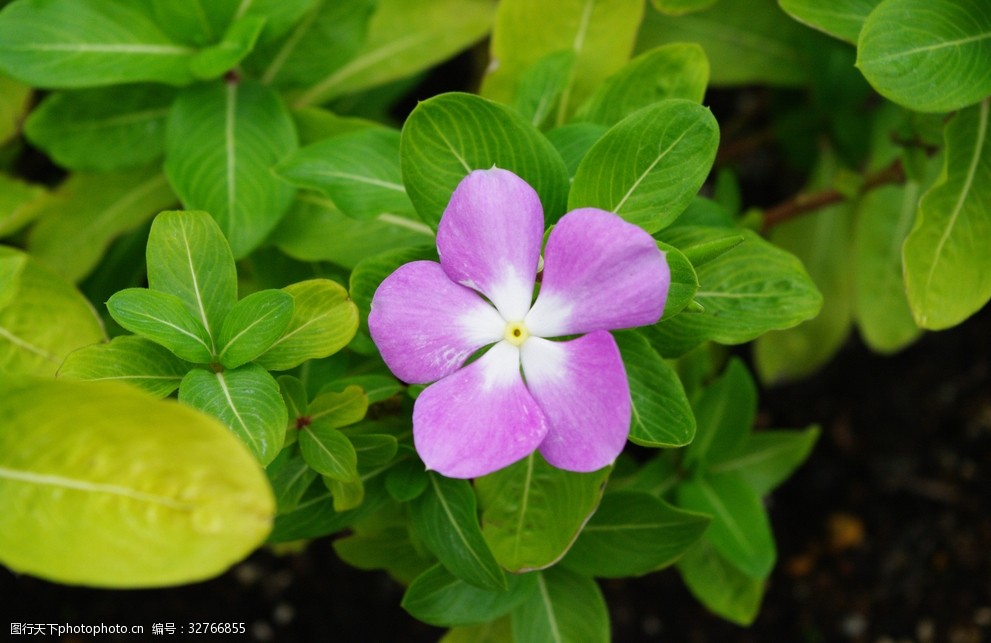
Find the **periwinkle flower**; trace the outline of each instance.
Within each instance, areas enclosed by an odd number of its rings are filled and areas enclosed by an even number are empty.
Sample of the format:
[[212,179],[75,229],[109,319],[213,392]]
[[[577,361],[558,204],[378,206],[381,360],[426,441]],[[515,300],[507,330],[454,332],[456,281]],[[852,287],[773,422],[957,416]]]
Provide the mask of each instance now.
[[[427,467],[449,477],[474,478],[502,468],[538,450],[550,464],[568,471],[593,471],[611,463],[623,449],[632,419],[629,386],[619,349],[609,330],[652,324],[661,318],[671,278],[666,260],[649,234],[614,214],[594,208],[580,208],[564,215],[553,229],[546,244],[539,296],[533,301],[544,227],[542,206],[534,189],[510,171],[495,168],[472,172],[459,183],[440,221],[436,239],[440,262],[416,261],[403,265],[382,282],[374,296],[368,321],[371,335],[390,370],[407,383],[431,383],[416,399],[413,415],[413,435],[416,448]],[[486,352],[465,366],[469,357],[490,344]],[[551,339],[576,335],[581,336],[561,342]]]

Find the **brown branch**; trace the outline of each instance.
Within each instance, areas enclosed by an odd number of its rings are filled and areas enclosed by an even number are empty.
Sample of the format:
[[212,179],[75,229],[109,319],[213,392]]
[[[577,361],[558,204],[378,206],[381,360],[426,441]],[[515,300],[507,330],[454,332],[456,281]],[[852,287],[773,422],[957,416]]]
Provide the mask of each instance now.
[[[799,194],[788,200],[764,211],[762,230],[766,231],[774,226],[803,214],[840,202],[848,198],[845,194],[833,188],[809,194]],[[905,182],[906,175],[900,159],[896,159],[887,167],[873,174],[867,176],[859,192],[861,194],[885,185]]]

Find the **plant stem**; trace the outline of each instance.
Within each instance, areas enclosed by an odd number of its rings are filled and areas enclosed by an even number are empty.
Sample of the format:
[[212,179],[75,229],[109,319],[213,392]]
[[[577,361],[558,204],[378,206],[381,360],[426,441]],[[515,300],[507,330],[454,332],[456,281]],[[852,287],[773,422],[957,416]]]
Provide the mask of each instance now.
[[[840,202],[849,197],[833,187],[809,194],[801,193],[784,202],[765,210],[763,221],[762,230],[766,231],[774,226],[803,214]],[[883,169],[867,176],[858,194],[862,194],[881,186],[904,182],[906,176],[900,159],[895,159],[892,163]]]

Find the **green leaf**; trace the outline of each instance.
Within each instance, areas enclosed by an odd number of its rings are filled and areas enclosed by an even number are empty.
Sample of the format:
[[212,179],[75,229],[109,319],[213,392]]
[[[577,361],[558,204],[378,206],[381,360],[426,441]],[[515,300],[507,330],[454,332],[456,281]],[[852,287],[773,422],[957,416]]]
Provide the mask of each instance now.
[[676,98],[689,100],[700,103],[705,93],[709,75],[709,65],[705,53],[699,45],[678,43],[659,47],[639,55],[606,80],[579,110],[575,118],[612,126],[636,111],[665,99]]
[[413,213],[413,208],[403,186],[399,163],[400,132],[386,128],[370,128],[324,140],[300,149],[281,162],[276,169],[277,173],[297,187],[313,189],[328,197],[347,215],[358,218],[371,218],[384,213],[393,214]]
[[730,454],[734,454],[745,441],[756,416],[757,404],[757,394],[754,382],[742,361],[734,357],[729,363],[723,374],[706,388],[694,404],[697,423],[696,438],[684,453],[685,465],[698,469],[709,462],[723,460]]
[[594,143],[602,137],[608,129],[604,125],[586,122],[565,124],[547,132],[546,136],[564,160],[568,173],[569,178],[573,178],[582,160]]
[[574,53],[574,67],[560,98],[555,123],[560,126],[604,79],[623,65],[628,60],[644,8],[641,0],[567,0],[551,3],[522,0],[503,0],[499,5],[492,37],[491,56],[499,64],[492,66],[483,81],[481,92],[486,97],[509,105],[519,93],[523,77],[533,64],[552,53],[569,50]]
[[922,197],[915,223],[903,247],[904,273],[909,302],[916,321],[921,327],[934,330],[944,329],[958,324],[982,307],[991,297],[991,271],[977,268],[986,264],[987,239],[991,238],[991,133],[988,126],[991,115],[991,98],[960,112],[946,127],[945,165],[939,179]]
[[[754,350],[755,366],[762,381],[771,384],[794,380],[808,375],[829,361],[847,338],[852,327],[853,271],[850,259],[854,252],[852,245],[853,207],[848,201],[822,208],[776,226],[769,237],[777,247],[792,253],[800,259],[823,297],[824,304],[819,315],[793,328],[765,334],[757,339]],[[827,151],[822,156],[811,183],[812,189],[821,189],[836,181],[838,171],[834,155]]]
[[369,20],[376,2],[372,0],[355,0],[344,2],[322,0],[318,2],[309,2],[310,6],[304,17],[295,24],[289,34],[280,41],[259,47],[255,55],[248,59],[247,64],[258,69],[261,82],[283,89],[301,88],[311,85],[332,74],[355,56],[365,39]]
[[0,145],[4,144],[19,133],[25,115],[30,107],[32,92],[30,87],[0,73]]
[[711,66],[710,83],[717,86],[759,84],[778,86],[801,86],[810,81],[813,73],[812,60],[830,40],[805,28],[789,18],[773,0],[719,0],[707,9],[675,18],[656,12],[647,12],[640,30],[636,47],[638,53],[666,44],[692,42],[702,46]]
[[710,522],[708,517],[678,509],[659,499],[646,493],[621,491],[605,495],[600,506],[584,528],[572,548],[562,562],[565,567],[589,576],[616,578],[642,575],[670,565],[702,536]]
[[908,180],[903,186],[886,186],[873,190],[862,196],[857,206],[858,212],[854,234],[854,308],[860,334],[866,344],[875,352],[892,353],[902,348],[920,336],[921,330],[916,324],[909,307],[902,270],[902,247],[914,221],[921,191],[920,183]]
[[[884,0],[870,13],[859,35],[857,66],[875,89],[888,99],[917,111],[928,112],[946,112],[962,108],[977,102],[991,93],[991,16],[983,0],[944,0],[936,5],[927,0]],[[904,25],[914,25],[908,30]]]
[[411,503],[411,519],[414,527],[426,546],[453,575],[478,588],[500,591],[508,588],[507,581],[483,535],[478,523],[475,493],[468,481],[449,479],[430,471],[428,489]]
[[[378,526],[373,530],[364,530],[359,525],[353,534],[333,540],[333,547],[338,556],[349,565],[364,570],[384,569],[392,576],[407,585],[422,573],[435,564],[434,560],[426,558],[424,553],[416,548],[410,539],[408,527],[403,524],[399,526],[392,525]],[[469,588],[474,586],[464,586],[463,590]]]
[[273,529],[268,542],[279,543],[315,538],[334,533],[349,526],[362,517],[380,509],[383,501],[387,500],[388,495],[366,490],[366,500],[354,510],[344,511],[335,511],[332,494],[322,481],[318,481],[308,489],[295,508],[276,517]]
[[589,151],[578,167],[568,201],[568,209],[591,206],[613,212],[653,233],[669,225],[692,201],[708,174],[714,158],[719,139],[718,125],[709,110],[691,101],[680,99],[669,99],[638,111],[611,128]]
[[392,498],[399,502],[407,502],[414,499],[424,492],[429,483],[429,478],[424,466],[417,458],[410,456],[400,461],[387,472],[385,482],[386,488]]
[[508,575],[508,589],[502,590],[484,589],[469,584],[455,576],[438,563],[414,579],[404,594],[401,606],[416,619],[432,625],[444,627],[483,623],[500,617],[530,598],[536,587],[536,574]]
[[282,289],[294,299],[294,311],[291,321],[282,336],[264,353],[254,361],[269,370],[280,371],[291,369],[307,360],[323,358],[333,354],[348,344],[356,332],[358,324],[357,306],[348,298],[347,291],[337,283],[326,279],[314,279],[289,285]]
[[[45,206],[51,201],[44,187],[22,181],[14,177],[0,173],[0,237],[5,237],[21,228],[43,214]],[[2,101],[2,88],[0,88],[0,101]]]
[[398,448],[398,441],[393,435],[355,433],[349,430],[347,434],[355,449],[358,459],[358,470],[363,474],[375,472],[390,463],[396,455]]
[[[700,287],[694,298],[704,311],[696,314],[682,313],[644,330],[654,346],[665,357],[679,356],[706,340],[713,340],[726,344],[740,344],[751,340],[770,330],[790,327],[817,315],[822,305],[822,296],[798,259],[789,253],[776,247],[749,230],[738,230],[744,241],[726,253],[696,268]],[[679,248],[690,247],[713,239],[726,237],[726,229],[680,226],[663,232],[664,240]]]
[[702,10],[707,8],[714,4],[718,0],[651,0],[652,5],[658,11],[670,15],[680,15]]
[[204,209],[214,216],[229,241],[235,257],[241,258],[259,245],[272,230],[291,203],[294,189],[272,173],[272,166],[296,148],[296,135],[292,120],[280,97],[271,89],[253,81],[204,84],[182,90],[170,113],[166,131],[166,150],[165,171],[173,188],[188,209]]
[[548,54],[529,67],[520,77],[519,83],[512,107],[536,127],[540,127],[548,118],[554,109],[561,95],[572,80],[571,76],[575,58],[574,50],[567,50]]
[[834,0],[827,5],[817,0],[778,0],[780,7],[797,20],[811,27],[852,44],[856,45],[863,25],[871,11],[879,4],[880,0]]
[[516,573],[549,567],[564,556],[599,503],[605,481],[610,471],[609,467],[590,473],[578,473],[561,470],[551,466],[539,454],[535,453],[515,464],[475,480],[475,488],[482,511],[482,532],[500,565],[511,572]]
[[710,543],[703,540],[685,554],[677,565],[683,580],[696,599],[717,615],[739,625],[745,626],[751,624],[757,616],[764,591],[764,580],[751,578],[740,571],[719,554]]
[[99,263],[112,243],[118,236],[137,228],[158,212],[175,204],[175,197],[159,168],[148,166],[140,169],[116,172],[73,174],[54,191],[51,198],[43,201],[36,213],[40,219],[28,236],[28,246],[33,255],[70,280],[78,281],[89,274]]
[[206,330],[210,341],[210,353],[217,354],[217,341],[223,320],[237,302],[237,285],[236,270],[229,246],[218,226],[206,212],[171,211],[159,214],[152,223],[147,245],[147,262],[148,284],[150,289],[177,296],[183,303],[187,311],[197,319]]
[[408,118],[402,130],[401,149],[402,176],[408,195],[423,221],[435,228],[457,185],[473,170],[497,167],[514,172],[535,189],[542,201],[546,225],[552,223],[563,214],[568,188],[567,172],[562,159],[548,140],[518,114],[499,104],[468,94],[448,93],[420,102]]
[[409,262],[419,260],[438,260],[435,246],[426,247],[420,246],[411,248],[403,248],[365,259],[352,271],[349,288],[354,301],[360,310],[362,319],[367,319],[374,294],[381,282],[402,265]]
[[790,477],[794,471],[809,455],[820,433],[819,427],[811,427],[802,431],[788,430],[778,430],[760,431],[749,436],[737,451],[711,463],[708,470],[713,474],[736,473],[760,496],[764,496]]
[[725,556],[730,563],[748,576],[755,579],[766,579],[772,570],[776,556],[776,550],[768,518],[760,497],[743,479],[738,473],[707,474],[681,483],[676,489],[678,504],[683,508],[713,516],[705,537],[721,555]]
[[344,512],[356,509],[364,502],[365,490],[363,479],[356,475],[344,481],[331,476],[323,476],[323,482],[331,492],[333,497],[333,507],[336,512]]
[[698,278],[692,263],[680,250],[658,241],[658,246],[664,253],[670,272],[671,280],[662,318],[666,319],[674,316],[686,308],[692,301],[699,287]]
[[322,393],[312,400],[308,406],[307,415],[311,423],[331,428],[339,428],[357,423],[365,417],[368,408],[369,400],[364,391],[359,386],[349,386],[341,392],[326,392]]
[[276,504],[279,514],[289,513],[297,508],[305,493],[318,475],[305,461],[299,449],[294,446],[282,449],[278,455],[266,468],[266,473],[275,495]]
[[176,357],[171,351],[152,341],[139,336],[123,335],[115,338],[108,343],[95,344],[78,349],[67,356],[58,371],[58,377],[63,379],[93,381],[117,380],[139,388],[159,398],[168,396],[178,388],[183,377],[190,369],[190,364]]
[[510,618],[506,616],[495,620],[477,625],[457,627],[448,630],[438,643],[514,643]]
[[554,567],[537,573],[537,588],[526,601],[512,611],[512,623],[513,639],[517,643],[606,643],[610,640],[609,629],[609,615],[603,596],[596,582],[592,579],[560,567]]
[[629,439],[636,444],[652,447],[680,447],[689,444],[695,436],[695,418],[679,378],[673,368],[657,354],[644,337],[634,331],[613,333],[620,349],[629,381],[632,404],[632,419]]
[[274,459],[282,447],[287,420],[287,411],[279,391],[277,382],[262,368],[252,363],[234,370],[213,372],[198,368],[190,371],[182,380],[179,391],[179,401],[217,417],[248,447],[262,465],[266,465]]
[[35,86],[48,88],[93,86],[150,81],[178,85],[194,80],[188,65],[197,50],[169,39],[139,6],[127,0],[21,0],[6,8],[0,16],[0,67],[16,78]]
[[270,237],[270,241],[286,254],[301,261],[329,261],[351,270],[364,259],[396,249],[433,243],[434,233],[431,228],[412,216],[383,213],[369,219],[357,220],[346,215],[328,198],[312,194],[300,194],[291,208]]
[[297,107],[319,104],[337,96],[369,88],[412,75],[450,57],[483,37],[491,25],[493,10],[492,3],[487,0],[419,0],[414,5],[405,0],[379,0],[369,26],[367,38],[354,56],[346,63],[308,87],[293,103]]
[[25,122],[25,134],[32,143],[43,150],[59,164],[69,169],[105,171],[140,167],[160,158],[164,152],[165,122],[176,92],[160,85],[141,84],[59,92],[47,96]]
[[353,446],[346,436],[334,427],[321,424],[302,426],[299,435],[299,443],[304,459],[318,473],[343,482],[352,481],[358,478],[357,463],[357,457]]
[[233,69],[252,49],[266,21],[262,18],[254,17],[247,17],[232,23],[220,42],[215,45],[199,51],[189,62],[189,68],[197,79],[206,80],[218,77]]
[[368,404],[373,404],[387,399],[403,391],[404,387],[393,375],[382,375],[371,374],[350,376],[343,379],[333,381],[326,384],[321,388],[321,392],[342,392],[349,386],[359,386],[367,396]]
[[227,368],[235,368],[254,359],[269,349],[287,328],[293,315],[294,301],[292,296],[280,290],[262,290],[254,293],[239,301],[226,316],[221,327],[218,342],[219,352],[217,358]]
[[[0,246],[0,297],[0,374],[53,376],[65,357],[75,349],[105,340],[101,322],[91,305],[72,285],[25,254],[15,249]],[[57,323],[40,323],[42,320],[57,320]]]
[[267,482],[248,452],[217,421],[171,401],[161,401],[125,385],[109,382],[22,381],[10,381],[0,392],[0,562],[17,573],[27,573],[61,583],[123,588],[165,586],[193,582],[217,575],[257,547],[271,528],[274,503]]

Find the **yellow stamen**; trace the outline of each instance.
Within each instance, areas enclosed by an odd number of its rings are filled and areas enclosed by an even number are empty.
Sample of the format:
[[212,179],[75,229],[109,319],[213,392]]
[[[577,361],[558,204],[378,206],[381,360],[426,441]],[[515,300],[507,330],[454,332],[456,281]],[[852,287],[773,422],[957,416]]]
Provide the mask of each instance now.
[[510,343],[516,346],[520,346],[529,338],[529,332],[521,321],[507,323],[504,338]]

